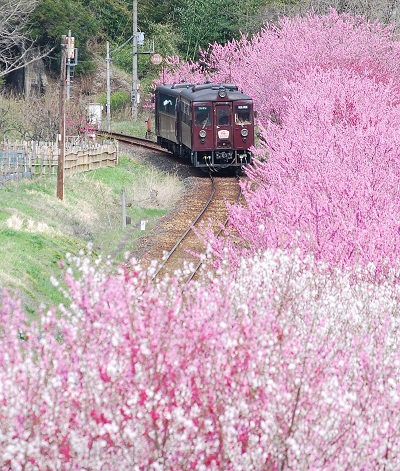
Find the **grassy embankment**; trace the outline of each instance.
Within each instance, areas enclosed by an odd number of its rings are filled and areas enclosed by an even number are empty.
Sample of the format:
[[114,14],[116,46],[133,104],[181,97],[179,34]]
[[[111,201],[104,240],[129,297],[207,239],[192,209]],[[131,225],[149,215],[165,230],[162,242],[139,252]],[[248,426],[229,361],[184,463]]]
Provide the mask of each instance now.
[[[64,299],[50,281],[51,275],[62,282],[62,273],[57,263],[65,259],[66,253],[77,254],[91,243],[95,255],[106,257],[111,254],[116,261],[122,259],[126,251],[133,250],[138,239],[142,234],[140,220],[147,220],[146,231],[172,206],[179,196],[181,185],[177,177],[163,174],[144,166],[125,155],[121,155],[118,167],[97,170],[65,178],[64,201],[56,198],[56,176],[48,176],[8,184],[0,187],[0,286],[18,293],[27,311],[34,315],[39,304],[56,305]],[[123,230],[121,196],[123,188],[126,196],[127,207],[126,214],[132,221]]]

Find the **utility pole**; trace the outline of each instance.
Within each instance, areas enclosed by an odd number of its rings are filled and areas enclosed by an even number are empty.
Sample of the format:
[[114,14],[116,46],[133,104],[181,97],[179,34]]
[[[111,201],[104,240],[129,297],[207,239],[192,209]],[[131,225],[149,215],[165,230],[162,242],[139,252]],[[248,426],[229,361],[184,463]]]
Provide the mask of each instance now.
[[133,45],[133,49],[132,80],[132,94],[131,98],[132,104],[132,117],[133,121],[137,121],[138,107],[138,45],[137,22],[137,0],[133,0],[133,32],[132,30],[133,38],[132,37]]
[[65,151],[65,105],[66,73],[66,36],[63,34],[61,42],[61,59],[60,82],[60,104],[59,109],[60,113],[59,124],[59,151],[58,160],[57,183],[57,198],[63,201],[64,189],[64,173]]
[[110,122],[111,118],[110,101],[110,60],[111,62],[110,55],[109,43],[107,40],[107,54],[106,58],[107,72],[107,103],[106,108],[107,116],[106,120],[107,124],[107,131],[110,132],[110,128],[111,126]]
[[66,61],[67,67],[66,86],[67,84],[66,91],[66,99],[69,100],[71,96],[71,50],[74,46],[71,42],[71,30],[69,30],[68,35],[67,48]]

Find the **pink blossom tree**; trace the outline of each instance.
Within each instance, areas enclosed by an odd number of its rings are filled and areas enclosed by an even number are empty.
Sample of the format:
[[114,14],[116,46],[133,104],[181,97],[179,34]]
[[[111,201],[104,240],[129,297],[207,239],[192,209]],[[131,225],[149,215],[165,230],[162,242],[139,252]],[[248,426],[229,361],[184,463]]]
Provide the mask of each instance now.
[[[364,76],[385,82],[391,78],[398,78],[400,47],[391,27],[387,27],[377,22],[371,23],[358,16],[352,16],[348,14],[338,14],[335,10],[331,10],[330,14],[321,16],[310,14],[304,17],[282,18],[277,25],[268,24],[257,34],[250,38],[246,34],[239,40],[234,40],[223,45],[217,43],[210,45],[206,51],[202,51],[202,69],[207,69],[211,79],[216,82],[233,82],[253,98],[262,124],[271,119],[280,121],[282,111],[286,109],[289,94],[288,85],[292,80],[298,80],[299,75],[308,76],[309,70],[319,66],[323,71],[338,68],[345,70],[352,70]],[[180,81],[184,76],[188,82],[204,81],[204,74],[197,75],[199,63],[194,68],[192,63],[188,69],[187,64],[174,62],[172,74],[167,73],[164,81],[172,83]]]
[[262,162],[249,169],[249,183],[244,184],[246,207],[237,206],[231,209],[231,226],[226,245],[209,234],[204,239],[213,243],[214,253],[222,257],[227,247],[232,261],[238,262],[242,253],[234,248],[242,244],[252,253],[265,248],[301,249],[303,254],[311,253],[319,260],[324,260],[335,266],[375,264],[377,276],[385,276],[386,270],[398,264],[399,231],[398,227],[399,127],[399,86],[400,50],[391,29],[347,15],[340,15],[333,11],[322,18],[312,14],[304,18],[282,19],[277,27],[269,26],[251,39],[246,37],[223,46],[215,44],[204,55],[204,62],[208,59],[216,81],[227,80],[227,74],[253,97],[260,114],[259,125],[261,133],[260,148],[254,153]]
[[400,466],[399,408],[400,404],[398,289],[391,284],[371,285],[360,280],[351,282],[346,271],[333,273],[309,258],[305,260],[280,250],[242,261],[237,270],[224,269],[218,276],[210,273],[205,283],[188,288],[183,298],[176,279],[166,280],[155,286],[148,282],[148,276],[136,265],[113,274],[103,266],[93,266],[85,259],[70,260],[77,275],[67,274],[69,306],[45,313],[39,324],[27,324],[18,304],[13,304],[7,296],[3,297],[0,312],[2,320],[0,360],[0,468],[5,469],[134,469],[143,470],[204,469],[245,470],[324,469],[395,469]]
[[290,82],[299,80],[302,76],[306,77],[310,71],[318,67],[326,71],[337,68],[355,72],[386,83],[388,79],[398,77],[398,68],[400,56],[400,47],[391,27],[385,27],[377,22],[369,23],[361,17],[338,13],[332,9],[330,14],[322,16],[310,14],[304,17],[287,18],[283,17],[276,26],[268,24],[257,34],[251,38],[243,36],[241,40],[222,45],[214,44],[204,55],[210,67],[216,70],[214,77],[217,81],[227,79],[229,70],[229,78],[254,98],[260,119],[263,124],[269,119],[280,120],[281,112],[286,109],[287,101],[290,96]]
[[[237,257],[235,235],[246,241],[251,241],[250,252],[266,248],[301,249],[303,253],[313,253],[317,259],[324,260],[335,266],[342,266],[373,263],[380,270],[397,265],[399,260],[400,234],[399,228],[400,118],[397,89],[398,82],[391,80],[387,83],[377,82],[355,72],[336,69],[325,71],[316,68],[301,80],[292,82],[289,88],[290,96],[283,118],[284,126],[271,123],[262,129],[264,140],[256,154],[262,158],[267,151],[268,158],[248,170],[249,181],[243,184],[246,206],[232,206],[230,223],[233,230],[227,239],[230,254]],[[214,249],[223,256],[223,242],[215,239]]]

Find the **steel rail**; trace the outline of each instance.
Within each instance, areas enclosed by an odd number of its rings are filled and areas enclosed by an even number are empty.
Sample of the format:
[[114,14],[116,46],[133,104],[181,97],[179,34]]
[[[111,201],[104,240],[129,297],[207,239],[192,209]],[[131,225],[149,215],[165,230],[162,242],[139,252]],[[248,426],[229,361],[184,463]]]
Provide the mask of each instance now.
[[[213,199],[216,191],[216,184],[214,178],[209,169],[208,174],[212,184],[209,198],[201,210],[185,231],[176,242],[174,246],[167,254],[151,278],[152,282],[166,266],[169,260],[188,235],[199,220],[205,213]],[[102,131],[98,131],[97,135],[120,141],[130,145],[134,145],[161,152],[168,154],[172,154],[169,151],[159,146],[153,141],[119,133]],[[204,260],[200,260],[198,264],[194,268],[192,272],[183,284],[183,290],[194,277],[202,265]],[[229,215],[222,224],[222,228],[220,228],[216,235],[218,237],[226,226],[229,219]],[[240,188],[236,201],[240,201],[242,193]],[[239,176],[236,174],[237,181],[239,181]]]
[[211,181],[211,190],[210,195],[207,201],[201,210],[196,217],[191,223],[185,232],[181,236],[177,241],[172,249],[168,253],[161,264],[153,275],[152,280],[154,280],[161,271],[163,269],[164,269],[168,261],[187,236],[198,221],[202,217],[212,201],[215,194],[216,189],[215,180],[213,176],[209,173],[209,177]]
[[[194,269],[191,274],[187,279],[184,285],[185,288],[188,284],[194,277],[202,265],[204,260],[200,260],[199,262]],[[229,215],[222,224],[223,227],[220,228],[216,234],[216,237],[218,237],[226,226],[229,220]],[[239,192],[236,201],[239,202],[242,196],[242,190],[239,186]],[[239,184],[239,178],[237,175],[236,178]]]
[[168,154],[172,154],[168,150],[164,149],[155,142],[148,139],[127,135],[121,133],[102,131],[97,131],[96,135],[106,138],[114,139],[124,143],[129,144],[135,145],[149,149],[156,150]]

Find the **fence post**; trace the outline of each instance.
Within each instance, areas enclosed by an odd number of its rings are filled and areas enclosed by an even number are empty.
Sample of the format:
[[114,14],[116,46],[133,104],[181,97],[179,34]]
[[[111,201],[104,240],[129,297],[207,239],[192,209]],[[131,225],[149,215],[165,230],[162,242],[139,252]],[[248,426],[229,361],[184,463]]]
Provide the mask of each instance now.
[[126,227],[126,196],[125,191],[126,190],[122,189],[122,228],[125,229]]

